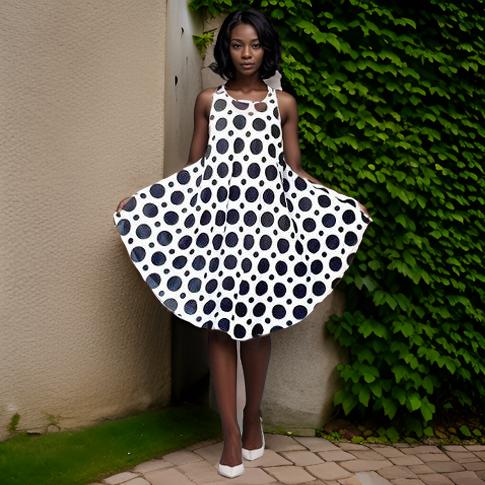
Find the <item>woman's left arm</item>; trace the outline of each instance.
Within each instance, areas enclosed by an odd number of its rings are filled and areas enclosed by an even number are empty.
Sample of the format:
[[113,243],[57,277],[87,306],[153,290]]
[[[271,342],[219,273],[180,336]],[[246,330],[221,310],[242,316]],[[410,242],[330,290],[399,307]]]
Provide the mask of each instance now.
[[[286,162],[296,174],[317,184],[323,185],[319,180],[312,176],[301,167],[301,154],[299,146],[298,133],[298,112],[296,100],[292,95],[283,91],[279,91],[277,95],[280,108],[281,123],[282,127],[283,149]],[[365,207],[358,202],[361,209],[369,218],[369,213]]]
[[283,149],[286,162],[296,174],[311,181],[311,182],[323,185],[322,183],[307,172],[301,166],[301,154],[299,146],[298,131],[298,113],[296,99],[291,95],[283,91],[277,91],[278,101],[280,108],[281,123],[282,127]]

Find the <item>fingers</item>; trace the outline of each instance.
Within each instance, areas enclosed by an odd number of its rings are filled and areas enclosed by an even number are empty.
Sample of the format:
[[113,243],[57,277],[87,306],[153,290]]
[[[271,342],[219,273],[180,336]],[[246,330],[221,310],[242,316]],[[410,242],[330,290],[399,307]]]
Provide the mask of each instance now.
[[118,213],[121,210],[130,198],[131,197],[127,197],[127,198],[122,199],[119,203],[116,210]]
[[368,211],[363,205],[359,203],[360,208],[364,213],[367,217],[370,217],[370,215]]

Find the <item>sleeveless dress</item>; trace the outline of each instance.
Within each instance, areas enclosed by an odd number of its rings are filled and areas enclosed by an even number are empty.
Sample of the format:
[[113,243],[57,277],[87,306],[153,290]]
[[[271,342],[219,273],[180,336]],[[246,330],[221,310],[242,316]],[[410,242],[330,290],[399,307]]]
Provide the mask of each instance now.
[[371,219],[359,208],[357,200],[297,175],[285,161],[280,116],[275,89],[269,86],[266,97],[262,101],[238,100],[228,94],[223,83],[216,88],[211,104],[208,143],[204,156],[174,174],[137,191],[120,211],[113,214],[114,223],[133,263],[157,299],[174,314],[198,327],[225,332],[234,340],[244,341],[290,327],[304,320],[318,304],[331,293],[351,264]]

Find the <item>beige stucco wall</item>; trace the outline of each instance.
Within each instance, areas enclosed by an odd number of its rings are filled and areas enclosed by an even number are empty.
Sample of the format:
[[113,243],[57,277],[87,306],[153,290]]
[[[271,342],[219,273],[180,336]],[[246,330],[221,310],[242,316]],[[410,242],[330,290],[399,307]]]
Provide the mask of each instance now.
[[[171,43],[171,75],[176,67],[172,60],[189,48],[191,63],[183,65],[180,81],[191,94],[201,69],[191,48],[179,42],[180,25],[166,22],[167,0],[82,2],[53,0],[23,1],[3,0],[0,5],[0,127],[2,135],[0,194],[1,210],[0,347],[0,440],[7,437],[6,427],[14,413],[21,415],[18,429],[44,433],[50,421],[58,422],[61,429],[86,425],[103,418],[125,415],[158,403],[167,403],[170,397],[171,330],[167,315],[135,270],[113,224],[112,215],[119,200],[174,171],[176,164],[182,164],[177,137],[186,140],[186,134],[170,131],[170,145],[164,135],[168,120],[174,120],[191,100],[174,99],[165,107],[166,44]],[[187,39],[193,27],[188,17],[184,18]],[[186,9],[185,2],[168,2],[171,8]],[[169,161],[164,165],[164,153],[173,153]]]

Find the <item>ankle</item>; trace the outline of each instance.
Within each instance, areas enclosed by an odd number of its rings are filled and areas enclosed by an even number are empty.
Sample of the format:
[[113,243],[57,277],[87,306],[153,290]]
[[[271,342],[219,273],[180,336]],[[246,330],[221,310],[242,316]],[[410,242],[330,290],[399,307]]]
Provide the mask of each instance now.
[[236,425],[233,425],[222,427],[222,432],[225,438],[233,438],[240,437],[240,429],[238,424],[234,424]]
[[243,411],[243,415],[245,419],[255,420],[259,420],[260,416],[262,416],[261,410],[259,409],[253,410],[255,409],[248,409],[244,408]]

